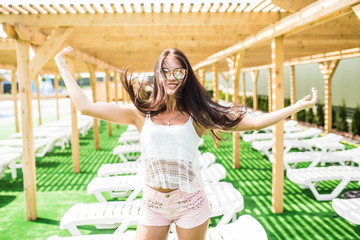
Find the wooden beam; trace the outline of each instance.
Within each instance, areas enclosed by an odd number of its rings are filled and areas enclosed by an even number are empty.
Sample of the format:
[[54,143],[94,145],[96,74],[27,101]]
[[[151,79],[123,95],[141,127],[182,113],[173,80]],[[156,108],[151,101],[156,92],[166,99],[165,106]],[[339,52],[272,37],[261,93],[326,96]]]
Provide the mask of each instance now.
[[12,39],[4,38],[6,39],[0,38],[0,47],[1,51],[16,51],[16,42]]
[[[296,103],[296,88],[295,71],[295,67],[296,66],[292,65],[290,67],[290,104],[292,105]],[[291,119],[293,120],[297,120],[297,114],[295,113],[291,115]]]
[[273,90],[272,86],[273,88],[272,79],[272,68],[269,68],[268,71],[268,112],[272,112],[272,108],[273,104],[272,105],[273,100],[272,102],[273,96],[273,91],[271,90]]
[[37,96],[36,94],[38,105],[38,114],[39,126],[42,125],[41,110],[40,95],[40,91],[39,87],[41,79],[42,79],[41,75],[37,75],[34,79],[34,83],[35,81]]
[[257,70],[253,71],[251,71],[251,74],[253,82],[253,110],[256,111],[258,110],[257,92],[257,85],[259,73],[259,71]]
[[[71,148],[72,152],[72,158],[73,172],[75,173],[79,173],[81,172],[80,163],[80,152],[79,147],[80,149],[79,140],[79,136],[77,124],[78,124],[77,117],[77,110],[75,105],[71,98],[70,100],[71,117],[72,125]],[[75,76],[76,68],[75,70],[75,65],[73,60],[67,57],[67,59],[69,70],[75,80],[78,78]]]
[[[105,82],[106,99],[106,102],[110,103],[110,91],[109,87],[110,77],[109,71],[106,71]],[[111,136],[112,136],[112,126],[110,122],[107,123],[108,127],[108,135]]]
[[242,77],[243,75],[242,80],[242,93],[243,91],[242,96],[242,105],[245,106],[246,104],[246,81],[245,72],[243,72]]
[[43,45],[39,47],[34,57],[30,62],[29,64],[30,68],[30,77],[34,79],[35,76],[58,50],[60,47],[70,34],[72,32],[73,28],[69,27],[67,28],[58,28],[51,34]]
[[[93,102],[95,103],[97,102],[96,87],[96,83],[97,81],[95,71],[95,66],[92,66],[94,65],[88,63],[88,68],[90,75],[90,83],[92,91]],[[98,119],[96,118],[94,118],[93,128],[94,138],[94,144],[95,150],[99,150],[100,149],[99,130]]]
[[[113,77],[114,75],[113,82],[114,80],[115,89],[114,96],[115,94],[114,98],[115,96],[115,103],[118,104],[119,100],[118,93],[119,95],[118,86],[118,79],[119,75],[118,71],[115,71]],[[116,124],[117,128],[119,128],[119,124]]]
[[118,69],[119,68],[91,55],[79,50],[75,49],[74,49],[70,56],[73,57],[78,60],[97,66],[97,68],[102,69],[108,69],[113,71],[117,71]]
[[199,69],[198,71],[199,79],[200,83],[204,86],[202,87],[205,87],[205,69],[203,68],[204,69]]
[[15,125],[15,129],[16,133],[20,132],[19,123],[18,111],[17,102],[17,92],[16,75],[15,70],[12,70],[11,73],[11,91],[13,99],[14,107]]
[[360,4],[358,4],[353,6],[352,5],[352,9],[356,15],[359,19],[360,21]]
[[218,62],[217,62],[213,64],[213,69],[212,67],[214,76],[213,92],[213,96],[216,102],[219,102],[219,79],[218,74],[219,76],[218,67]]
[[33,128],[31,96],[31,84],[29,74],[29,64],[28,66],[29,58],[29,48],[28,43],[22,40],[17,40],[17,58],[19,77],[19,89],[21,105],[21,112],[22,134],[23,143],[22,148],[23,148],[22,155],[23,176],[23,180],[25,199],[25,208],[26,220],[37,220],[36,181],[35,156],[34,147]]
[[225,74],[222,72],[220,72],[221,76],[224,78],[225,82],[225,90],[226,88],[225,97],[225,101],[228,102],[229,102],[229,88],[230,74]]
[[54,78],[54,85],[55,91],[56,107],[57,115],[57,119],[58,121],[60,117],[59,108],[59,80],[60,76],[57,74]]
[[[241,70],[242,65],[244,60],[245,53],[244,51],[237,54],[232,57],[233,62],[233,66],[230,70],[230,74],[232,74],[233,78],[233,87],[234,91],[233,96],[233,103],[238,104],[240,103],[239,92],[239,81]],[[240,167],[240,133],[238,132],[234,132],[233,135],[233,168],[235,169],[239,169]]]
[[211,64],[235,53],[267,42],[279,36],[288,36],[326,22],[338,17],[348,14],[352,11],[350,7],[360,2],[360,0],[332,1],[334,0],[320,0],[311,4],[295,13],[290,15],[254,34],[235,44],[225,49],[210,56],[205,60],[197,64],[193,67],[195,71],[200,68]]
[[240,23],[265,24],[272,23],[283,17],[288,15],[288,13],[270,12],[243,12],[240,14],[236,12],[227,12],[226,14],[217,12],[209,13],[203,12],[173,13],[164,12],[162,13],[134,13],[128,14],[120,13],[104,14],[100,13],[88,14],[6,14],[0,14],[0,22],[6,22],[14,25],[17,21],[23,23],[30,27],[44,28],[57,26],[60,27],[74,26],[78,27],[113,26],[128,26],[132,27],[145,26],[171,26],[188,25],[201,27],[206,26],[232,25],[235,21]]
[[47,38],[47,36],[38,30],[34,29],[32,29],[21,23],[15,23],[14,27],[17,34],[19,38],[32,44],[37,45],[43,45]]
[[8,37],[8,38],[17,39],[18,39],[18,36],[13,25],[9,24],[5,22],[2,23],[3,30]]
[[324,78],[325,84],[325,124],[324,124],[326,134],[327,133],[331,133],[332,129],[332,78],[336,70],[339,63],[339,60],[335,60],[333,61],[329,61],[321,63],[319,63],[319,67],[322,74]]
[[[272,211],[275,213],[283,213],[283,195],[284,173],[283,161],[284,139],[284,130],[283,125],[284,121],[280,121],[282,122],[277,123],[273,129],[273,169],[272,192]],[[283,42],[284,36],[276,37],[272,42],[272,61],[274,66],[273,75],[273,91],[274,89],[273,98],[273,109],[276,110],[282,109],[284,106],[284,78],[283,73],[284,51]]]

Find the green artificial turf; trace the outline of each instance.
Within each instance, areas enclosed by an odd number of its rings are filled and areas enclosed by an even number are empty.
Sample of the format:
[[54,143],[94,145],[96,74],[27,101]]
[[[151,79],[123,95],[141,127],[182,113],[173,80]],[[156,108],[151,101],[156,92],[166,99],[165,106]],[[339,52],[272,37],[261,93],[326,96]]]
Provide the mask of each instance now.
[[[112,163],[119,162],[119,158],[112,154],[112,150],[117,144],[117,139],[126,126],[117,127],[113,124],[113,136],[109,138],[106,123],[101,121],[100,132],[100,140],[101,150],[95,151],[92,130],[84,137],[80,137],[80,147],[81,173],[72,173],[71,147],[62,150],[58,147],[44,157],[36,159],[37,199],[38,217],[37,221],[25,221],[25,202],[21,169],[17,171],[18,175],[17,179],[12,179],[10,171],[6,171],[0,182],[0,239],[24,239],[28,240],[37,239],[45,239],[51,235],[70,236],[67,230],[60,230],[59,225],[61,217],[73,204],[80,202],[97,202],[95,196],[86,194],[86,186],[96,175],[97,169],[104,163]],[[331,206],[331,201],[318,202],[309,190],[303,189],[290,181],[285,176],[284,187],[284,213],[274,214],[271,209],[272,185],[272,164],[259,153],[251,149],[251,145],[241,141],[241,169],[232,169],[232,142],[231,138],[221,143],[221,148],[215,148],[212,139],[208,136],[204,136],[205,142],[200,148],[201,152],[213,152],[216,156],[216,162],[223,164],[227,170],[227,176],[223,181],[231,182],[243,195],[245,208],[238,215],[249,214],[258,220],[266,230],[269,239],[360,239],[360,226],[352,225],[341,217],[337,217]],[[92,226],[84,226],[79,229],[84,234],[91,234],[112,233],[114,230],[99,230]],[[330,181],[319,186],[322,192],[328,192],[336,186],[337,182]],[[355,183],[350,183],[345,190],[359,189],[359,185]],[[219,218],[210,220],[210,227],[215,226]],[[107,200],[120,200],[118,199],[111,199],[108,195]]]

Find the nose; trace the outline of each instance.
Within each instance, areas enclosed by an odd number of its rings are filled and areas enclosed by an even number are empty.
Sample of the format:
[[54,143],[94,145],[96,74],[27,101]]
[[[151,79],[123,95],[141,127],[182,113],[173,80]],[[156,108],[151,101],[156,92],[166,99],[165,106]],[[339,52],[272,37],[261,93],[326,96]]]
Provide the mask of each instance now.
[[175,81],[173,80],[177,80],[176,79],[173,72],[171,72],[169,77],[168,80]]

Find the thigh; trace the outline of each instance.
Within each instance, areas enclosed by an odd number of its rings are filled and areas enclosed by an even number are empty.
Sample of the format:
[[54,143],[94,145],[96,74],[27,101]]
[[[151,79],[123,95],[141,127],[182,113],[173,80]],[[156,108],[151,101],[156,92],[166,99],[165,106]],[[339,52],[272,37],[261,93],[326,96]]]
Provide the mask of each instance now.
[[147,226],[140,223],[137,224],[136,236],[136,240],[155,240],[153,239],[160,240],[166,240],[168,236],[169,232],[170,226]]
[[179,240],[205,240],[206,238],[206,233],[208,228],[209,220],[209,219],[202,224],[196,227],[192,228],[182,228],[178,226],[176,227],[177,235]]

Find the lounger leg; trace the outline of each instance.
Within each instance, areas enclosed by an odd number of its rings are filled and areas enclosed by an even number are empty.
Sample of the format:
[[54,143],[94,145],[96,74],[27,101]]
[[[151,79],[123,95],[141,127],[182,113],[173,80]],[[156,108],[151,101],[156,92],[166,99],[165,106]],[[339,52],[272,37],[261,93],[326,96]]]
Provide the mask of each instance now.
[[236,218],[236,214],[235,210],[232,209],[230,210],[225,214],[223,216],[219,222],[218,222],[217,226],[222,226],[228,224],[230,221],[234,216],[234,214]]
[[311,183],[309,185],[310,190],[312,191],[315,197],[318,201],[322,201],[331,200],[337,197],[341,192],[348,184],[350,182],[350,178],[344,178],[336,187],[330,194],[319,194],[319,193],[316,188],[315,184]]
[[97,198],[99,202],[106,202],[106,200],[102,194],[101,192],[95,192],[94,194],[96,198]]
[[140,186],[134,189],[134,190],[126,200],[126,202],[133,201],[139,194],[142,190],[143,188],[144,187]]
[[77,227],[73,225],[74,226],[70,226],[66,228],[70,233],[72,236],[80,236],[82,235],[78,228]]
[[131,220],[124,220],[116,230],[115,230],[114,234],[118,234],[123,233],[126,231],[129,226],[131,222]]

